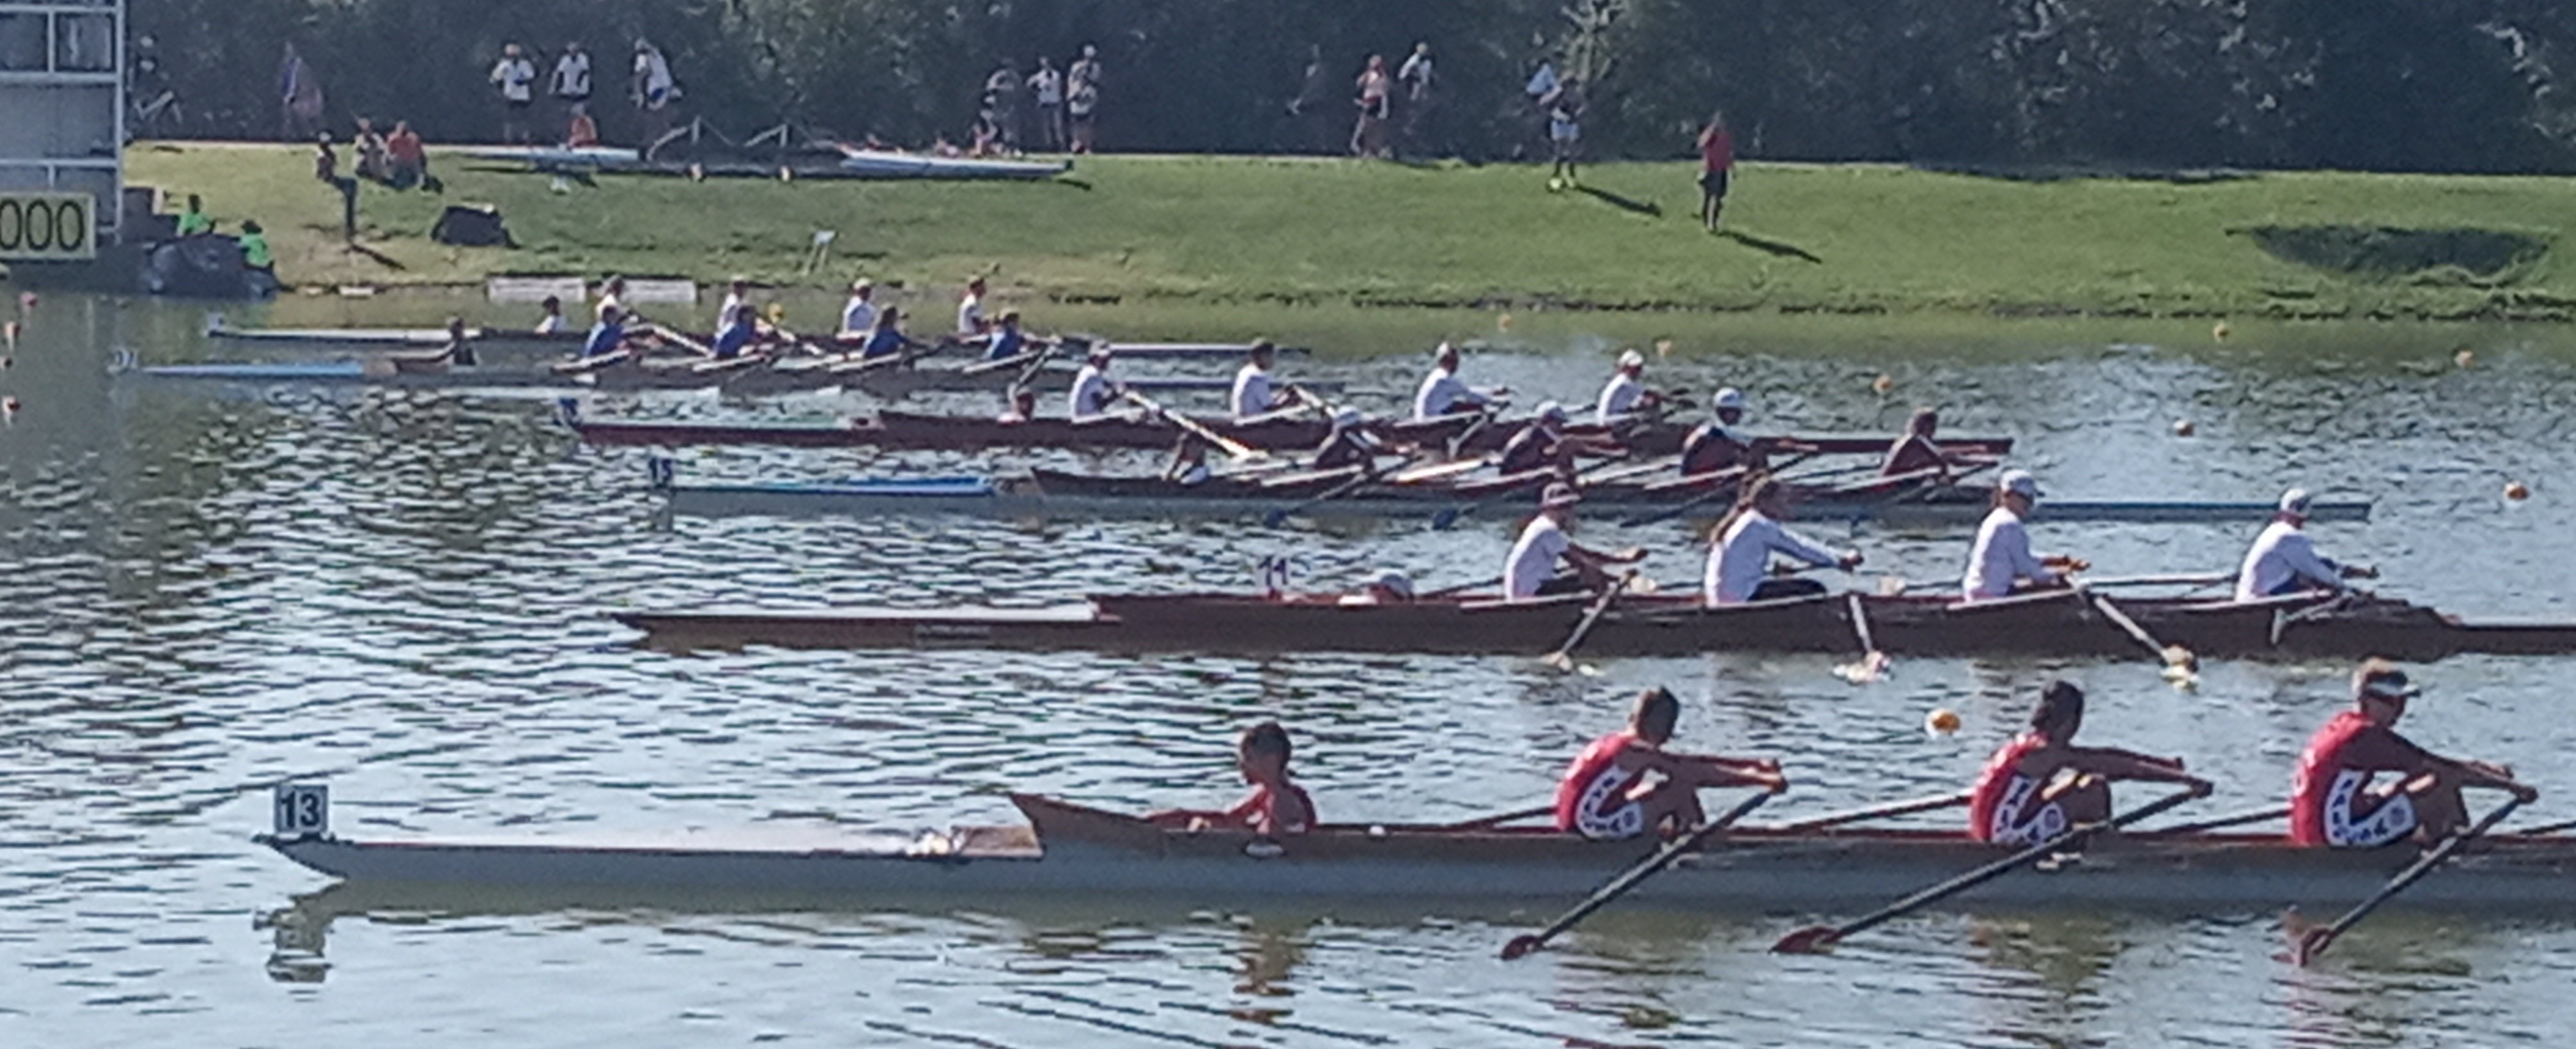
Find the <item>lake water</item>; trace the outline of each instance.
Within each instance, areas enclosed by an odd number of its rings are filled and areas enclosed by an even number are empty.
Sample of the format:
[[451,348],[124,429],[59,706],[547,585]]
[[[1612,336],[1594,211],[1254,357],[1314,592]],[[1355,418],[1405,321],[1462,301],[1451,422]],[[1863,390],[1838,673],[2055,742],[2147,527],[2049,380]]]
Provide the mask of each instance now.
[[[1122,1045],[2550,1045],[2575,1032],[2576,922],[2386,913],[2306,971],[2280,963],[2276,914],[1938,914],[1899,922],[1821,958],[1778,959],[1763,948],[1806,916],[1606,914],[1532,959],[1498,962],[1499,944],[1551,916],[1316,904],[1205,913],[1140,901],[768,908],[711,898],[580,909],[500,893],[374,904],[257,846],[272,782],[327,779],[348,835],[835,820],[898,830],[1013,819],[1001,790],[1033,790],[1123,809],[1230,801],[1232,733],[1267,716],[1298,734],[1300,775],[1334,821],[1454,820],[1542,801],[1565,758],[1650,684],[1685,697],[1684,747],[1783,754],[1799,787],[1772,809],[1807,814],[1962,785],[2050,677],[2074,677],[2094,694],[2089,738],[2187,758],[2222,787],[2203,815],[2276,802],[2300,740],[2343,701],[2345,666],[2216,664],[2185,694],[2139,664],[1908,660],[1879,685],[1846,686],[1820,657],[1603,661],[1596,675],[1557,675],[1530,658],[1132,658],[1070,654],[767,652],[682,657],[635,649],[603,610],[702,603],[1047,602],[1113,589],[1250,588],[1259,559],[1288,551],[1319,586],[1398,566],[1428,587],[1492,576],[1511,537],[1506,525],[1264,529],[1230,524],[936,519],[662,520],[638,451],[577,448],[540,398],[358,390],[194,389],[110,379],[113,350],[160,362],[242,355],[198,338],[196,308],[54,296],[37,308],[0,384],[19,404],[0,432],[0,1041],[10,1045]],[[1523,317],[1212,311],[1127,320],[1119,335],[1200,338],[1272,331],[1327,351],[1295,373],[1344,379],[1376,406],[1408,392],[1430,339],[1482,335],[1506,347],[1472,360],[1471,379],[1587,402],[1619,343],[1674,339],[1659,382],[1751,391],[1764,428],[1888,429],[1915,403],[1942,404],[1954,431],[2003,434],[2062,496],[2271,499],[2286,483],[2379,500],[2372,522],[2316,529],[2328,551],[2382,567],[2382,590],[2475,618],[2574,619],[2576,336],[2552,330],[2251,326],[2218,343],[2205,322],[1996,325],[1633,315]],[[2531,822],[2576,815],[2565,660],[2463,658],[2428,667],[2410,731],[2433,747],[2509,762],[2546,793]],[[2039,541],[2118,573],[2230,569],[2257,523],[2037,528]],[[689,450],[693,477],[833,476],[1007,468],[1026,456]],[[866,404],[818,397],[750,405],[677,394],[588,398],[591,415],[727,417],[854,414]],[[1967,536],[1834,529],[1884,574],[1954,577]],[[1620,535],[1655,548],[1651,572],[1675,586],[1696,579],[1701,559],[1679,524]],[[339,302],[281,304],[281,324],[342,319]],[[1929,737],[1917,726],[1934,707],[1965,715],[1959,736]],[[425,320],[436,304],[375,303],[365,319]]]

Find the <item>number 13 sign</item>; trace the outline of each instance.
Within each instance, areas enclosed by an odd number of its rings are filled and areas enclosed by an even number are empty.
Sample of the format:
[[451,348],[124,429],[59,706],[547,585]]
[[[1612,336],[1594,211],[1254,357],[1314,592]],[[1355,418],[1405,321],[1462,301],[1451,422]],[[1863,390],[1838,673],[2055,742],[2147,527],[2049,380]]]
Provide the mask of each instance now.
[[329,803],[327,786],[318,784],[278,784],[273,789],[273,833],[282,838],[321,836],[328,834]]

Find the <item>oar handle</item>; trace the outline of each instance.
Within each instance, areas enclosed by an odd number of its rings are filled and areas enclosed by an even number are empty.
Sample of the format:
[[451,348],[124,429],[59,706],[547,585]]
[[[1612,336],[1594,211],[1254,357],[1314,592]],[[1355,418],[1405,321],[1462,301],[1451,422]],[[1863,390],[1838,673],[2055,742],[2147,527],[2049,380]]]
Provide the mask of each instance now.
[[1767,801],[1773,795],[1766,791],[1749,796],[1726,813],[1668,844],[1615,878],[1567,913],[1537,933],[1516,937],[1505,945],[1502,955],[1507,961],[1530,953],[1669,865],[1683,853],[1695,849],[1709,837],[1731,825]]
[[1972,798],[1971,792],[1962,791],[1843,811],[1761,829],[1773,833],[1791,834],[1809,832],[1874,819],[1906,815],[1967,804]]
[[1452,833],[1485,829],[1504,824],[1553,814],[1557,809],[1551,804],[1482,817],[1476,819],[1441,825],[1430,828],[1433,832]]
[[2427,875],[2471,840],[2481,836],[2520,807],[2523,799],[2516,797],[2507,800],[2466,830],[2452,835],[2402,871],[2376,892],[2326,927],[2309,931],[2300,938],[2294,956],[2301,966],[2325,951],[2335,939],[2387,901]]

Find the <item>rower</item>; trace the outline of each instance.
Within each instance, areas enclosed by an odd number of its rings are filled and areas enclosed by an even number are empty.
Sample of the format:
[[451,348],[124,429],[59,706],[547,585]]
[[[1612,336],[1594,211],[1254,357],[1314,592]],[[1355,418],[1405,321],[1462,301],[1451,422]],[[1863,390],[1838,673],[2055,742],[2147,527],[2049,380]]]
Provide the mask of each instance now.
[[1022,327],[1021,314],[1014,309],[1003,313],[996,328],[992,331],[990,341],[984,359],[989,362],[1013,359],[1028,351],[1028,340]]
[[1214,476],[1207,460],[1210,447],[1207,441],[1195,434],[1184,432],[1175,442],[1171,455],[1161,476],[1163,480],[1186,487],[1203,484]]
[[2072,569],[2078,563],[2061,555],[2042,559],[2032,554],[2025,521],[2042,495],[2034,476],[2025,470],[2007,470],[1999,479],[1993,507],[1980,526],[1962,582],[1963,600],[1973,601],[2000,598],[2022,589],[2045,589],[2065,586],[2067,581],[2059,569]]
[[594,312],[595,320],[606,317],[613,310],[626,324],[641,320],[627,310],[623,301],[627,288],[626,283],[621,276],[611,276],[602,285],[601,295]]
[[1015,384],[1006,391],[1006,410],[996,420],[1005,424],[1023,424],[1033,420],[1036,403],[1036,392],[1026,385]]
[[1460,352],[1452,343],[1442,342],[1435,352],[1435,367],[1426,376],[1418,390],[1414,405],[1414,419],[1429,420],[1459,412],[1490,410],[1510,392],[1502,387],[1484,391],[1473,390],[1455,377],[1461,362]]
[[1291,738],[1276,721],[1265,721],[1245,729],[1237,743],[1237,767],[1244,780],[1253,787],[1251,793],[1229,810],[1168,810],[1151,814],[1144,819],[1158,826],[1199,832],[1211,830],[1246,830],[1262,836],[1301,834],[1312,830],[1318,822],[1311,797],[1291,780],[1288,767],[1292,754]]
[[[1600,590],[1610,584],[1606,566],[1635,563],[1644,559],[1644,550],[1635,547],[1613,552],[1598,551],[1573,543],[1568,533],[1575,523],[1574,506],[1581,498],[1571,484],[1552,481],[1543,492],[1538,514],[1526,525],[1508,555],[1504,577],[1505,598],[1509,600],[1526,600],[1544,596]],[[1554,574],[1561,561],[1573,569],[1562,575]]]
[[604,300],[598,307],[596,322],[587,335],[580,357],[585,359],[612,355],[620,351],[625,337],[624,325],[625,317],[621,309],[612,302]]
[[1555,800],[1556,828],[1598,841],[1637,838],[1653,829],[1670,835],[1694,829],[1707,819],[1696,794],[1706,787],[1755,786],[1777,793],[1789,787],[1776,761],[1674,753],[1665,749],[1677,725],[1681,703],[1667,688],[1646,689],[1635,701],[1626,727],[1593,740],[1579,752],[1560,779]]
[[722,360],[732,359],[741,355],[758,336],[758,322],[753,309],[739,292],[748,285],[737,279],[734,294],[729,294],[719,312],[718,325],[711,347],[714,358]]
[[2305,592],[2340,593],[2346,590],[2345,579],[2379,577],[2374,567],[2344,565],[2318,554],[2304,528],[2312,502],[2312,495],[2302,488],[2291,488],[2281,497],[2275,517],[2257,537],[2242,564],[2234,598],[2241,603]]
[[1935,441],[1939,420],[1937,409],[1922,406],[1913,412],[1903,433],[1890,448],[1881,465],[1879,475],[1883,477],[1910,475],[1920,471],[1949,465],[1949,459]]
[[874,329],[878,308],[872,301],[873,286],[871,281],[862,279],[853,282],[843,311],[838,338],[843,341],[863,341]]
[[532,330],[539,336],[553,336],[562,333],[566,327],[566,319],[564,315],[562,299],[558,296],[548,294],[541,303],[541,317]]
[[1068,418],[1076,424],[1118,418],[1110,414],[1109,409],[1124,387],[1108,374],[1114,356],[1110,343],[1092,343],[1083,367],[1077,372],[1068,395]]
[[729,281],[727,294],[719,305],[716,322],[719,329],[731,323],[735,315],[747,313],[749,284],[748,279],[737,276]]
[[1742,466],[1749,471],[1767,469],[1767,463],[1753,436],[1738,428],[1747,413],[1748,399],[1739,389],[1729,387],[1719,390],[1712,398],[1713,418],[1693,430],[1683,441],[1679,466],[1682,476],[1695,476]]
[[1399,570],[1387,569],[1376,574],[1356,592],[1339,596],[1337,603],[1344,606],[1360,606],[1408,604],[1415,600],[1415,592],[1409,577]]
[[1270,375],[1276,356],[1275,344],[1266,339],[1254,341],[1247,354],[1247,360],[1239,369],[1233,383],[1230,398],[1234,418],[1239,421],[1264,415],[1294,403],[1293,395],[1274,390]]
[[1839,567],[1847,571],[1863,562],[1859,551],[1833,551],[1787,529],[1782,523],[1788,511],[1787,486],[1771,476],[1753,476],[1742,487],[1735,508],[1716,528],[1703,580],[1703,600],[1711,607],[1824,594],[1828,588],[1818,580],[1770,574],[1770,556],[1775,552],[1815,567]]
[[971,278],[957,308],[956,335],[963,340],[987,334],[990,329],[982,303],[986,288],[986,281],[981,275]]
[[1969,793],[1969,836],[1972,840],[2027,847],[2055,837],[2079,825],[2104,821],[2112,815],[2111,780],[2131,780],[2179,783],[2205,795],[2211,785],[2187,773],[2182,759],[2149,756],[2115,748],[2078,747],[2071,743],[2084,721],[2085,695],[2076,685],[2061,679],[2048,684],[2030,718],[2028,729],[1998,748],[1980,773]]
[[1541,405],[1532,420],[1506,442],[1497,458],[1497,471],[1506,476],[1552,467],[1570,477],[1577,455],[1613,457],[1626,454],[1624,448],[1607,435],[1579,436],[1567,433],[1568,417],[1562,406],[1553,401]]
[[1376,458],[1387,450],[1365,428],[1365,416],[1356,408],[1345,406],[1334,413],[1328,434],[1311,457],[1310,468],[1316,470],[1337,470],[1356,465],[1371,475],[1376,472]]
[[1596,405],[1596,423],[1605,426],[1623,422],[1633,413],[1660,408],[1661,394],[1646,389],[1641,378],[1646,361],[1639,351],[1630,349],[1621,353],[1613,376],[1603,387]]
[[888,304],[877,313],[874,324],[860,348],[860,360],[865,361],[894,357],[918,349],[920,344],[906,336],[901,329],[901,314],[897,307]]
[[[2410,838],[2424,844],[2437,843],[2468,822],[2461,789],[2479,787],[2508,791],[2526,804],[2537,798],[2536,790],[2515,780],[2507,766],[2435,756],[2393,731],[2411,699],[2420,694],[2402,670],[2384,661],[2370,660],[2357,671],[2353,680],[2354,708],[2337,713],[2309,741],[2298,760],[2291,790],[2290,839],[2296,845],[2359,848],[2379,847]],[[2381,771],[2399,774],[2392,783],[2372,783]]]
[[452,366],[474,367],[478,361],[463,320],[458,317],[449,317],[445,329],[446,342],[442,349],[430,354],[392,354],[388,359],[395,372],[403,374],[435,374],[448,372]]

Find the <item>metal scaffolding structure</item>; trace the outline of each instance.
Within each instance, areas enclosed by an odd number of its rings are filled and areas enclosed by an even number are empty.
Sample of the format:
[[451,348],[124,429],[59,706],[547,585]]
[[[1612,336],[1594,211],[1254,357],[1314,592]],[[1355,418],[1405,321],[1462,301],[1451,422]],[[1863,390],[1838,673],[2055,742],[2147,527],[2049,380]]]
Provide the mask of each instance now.
[[39,190],[92,193],[100,243],[113,242],[122,210],[122,151],[125,117],[125,0],[0,0],[0,192]]

